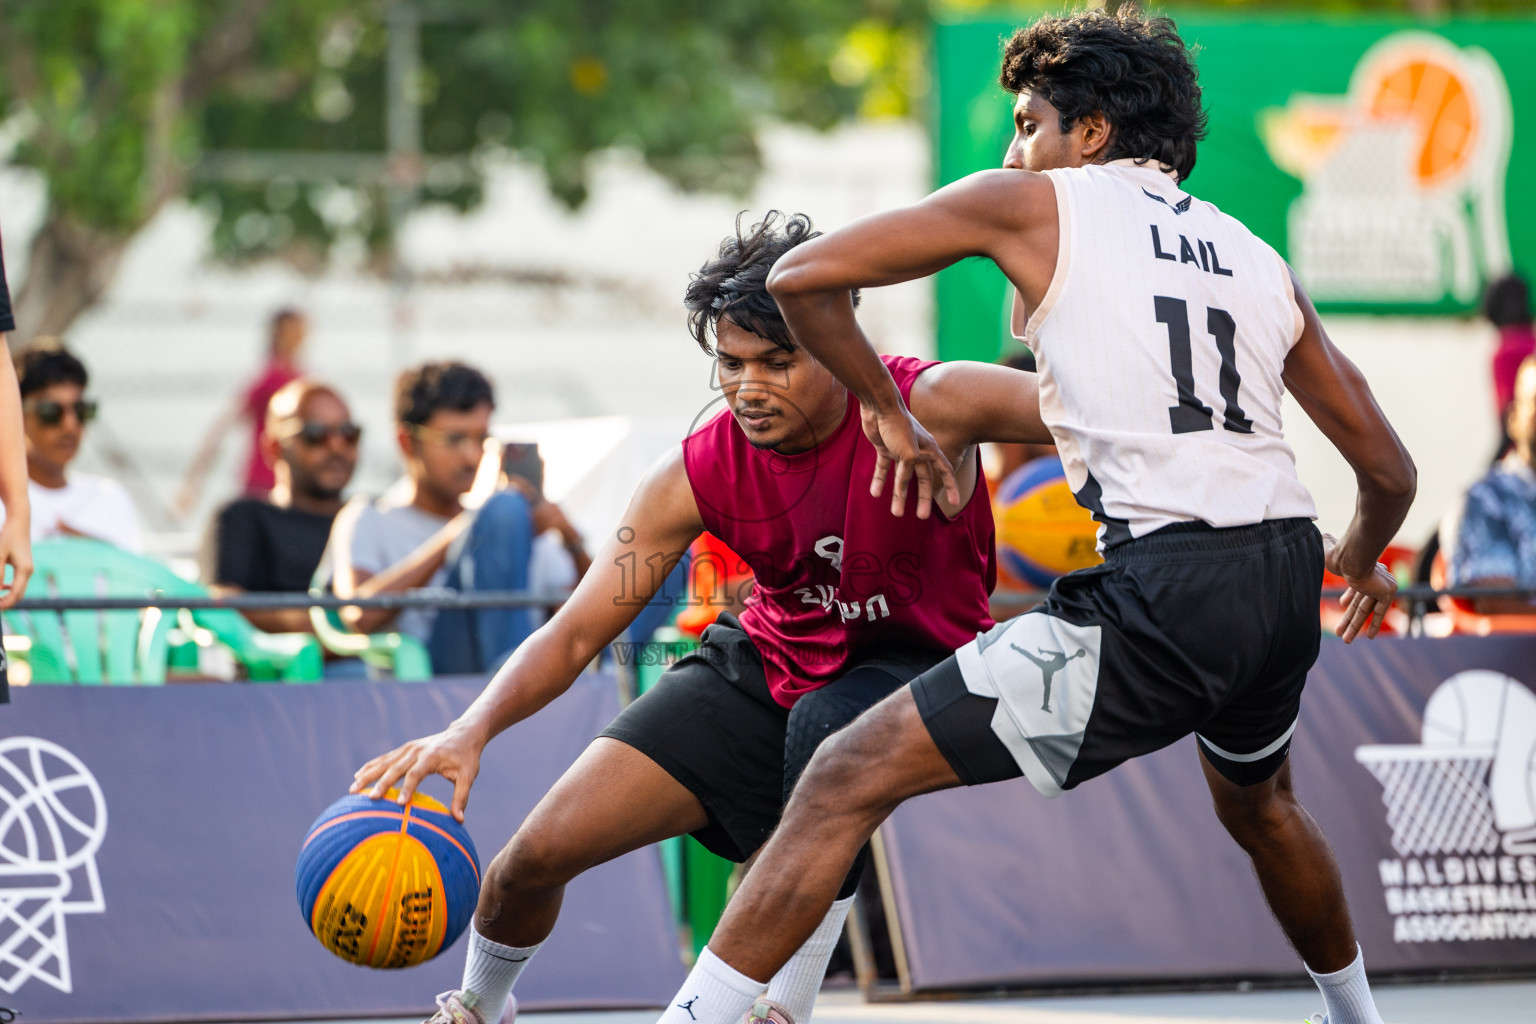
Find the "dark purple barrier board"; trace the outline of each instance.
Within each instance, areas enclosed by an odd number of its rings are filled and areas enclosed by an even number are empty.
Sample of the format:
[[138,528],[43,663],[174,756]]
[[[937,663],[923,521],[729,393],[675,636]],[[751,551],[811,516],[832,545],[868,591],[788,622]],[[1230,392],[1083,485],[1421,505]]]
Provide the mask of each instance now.
[[[418,684],[194,685],[155,687],[34,687],[12,690],[13,704],[0,709],[0,1006],[20,1011],[23,1024],[57,1022],[359,1017],[428,1013],[436,993],[457,987],[462,972],[465,938],[423,966],[397,971],[370,970],[335,959],[310,935],[295,900],[293,873],[297,851],[313,818],[347,789],[353,770],[369,757],[445,725],[479,693],[483,679]],[[525,1008],[663,1006],[684,978],[661,867],[655,850],[643,850],[591,871],[569,886],[559,924],[518,987]],[[619,709],[613,677],[592,674],[538,715],[488,746],[466,820],[483,864],[487,865],[538,799]],[[426,790],[445,801],[450,787],[434,778]]]
[[[882,828],[913,989],[1299,975],[1302,969],[1264,904],[1247,860],[1214,818],[1193,739],[1187,739],[1050,801],[1023,780],[931,795],[905,804]],[[1307,686],[1292,755],[1297,792],[1336,848],[1367,967],[1375,972],[1536,967],[1536,638],[1531,637],[1326,641]]]

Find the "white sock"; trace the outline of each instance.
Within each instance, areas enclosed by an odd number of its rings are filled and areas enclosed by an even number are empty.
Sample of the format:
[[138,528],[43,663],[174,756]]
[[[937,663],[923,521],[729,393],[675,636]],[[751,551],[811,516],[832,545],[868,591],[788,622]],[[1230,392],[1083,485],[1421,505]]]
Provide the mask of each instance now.
[[797,1024],[808,1024],[831,956],[842,933],[843,926],[855,897],[851,896],[834,902],[816,930],[785,964],[768,984],[766,997],[782,1006]]
[[513,947],[494,942],[481,935],[472,923],[466,964],[461,987],[466,1005],[480,1012],[487,1024],[495,1024],[500,1018],[513,986],[528,962],[541,947],[542,943],[526,948]]
[[1319,974],[1308,968],[1309,973],[1321,991],[1329,1024],[1383,1024],[1370,990],[1363,963],[1363,955],[1357,944],[1357,957],[1348,967],[1330,974]]
[[728,965],[706,947],[700,954],[684,985],[660,1018],[657,1024],[737,1024],[765,988],[764,983],[752,980]]

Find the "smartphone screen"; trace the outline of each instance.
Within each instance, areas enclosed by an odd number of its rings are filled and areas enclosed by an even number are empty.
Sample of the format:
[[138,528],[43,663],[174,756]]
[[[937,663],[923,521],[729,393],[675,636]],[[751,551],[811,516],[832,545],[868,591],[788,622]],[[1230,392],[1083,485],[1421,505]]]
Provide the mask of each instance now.
[[537,443],[515,442],[508,442],[503,445],[502,466],[503,472],[510,476],[516,476],[528,481],[542,497],[544,478],[544,466]]

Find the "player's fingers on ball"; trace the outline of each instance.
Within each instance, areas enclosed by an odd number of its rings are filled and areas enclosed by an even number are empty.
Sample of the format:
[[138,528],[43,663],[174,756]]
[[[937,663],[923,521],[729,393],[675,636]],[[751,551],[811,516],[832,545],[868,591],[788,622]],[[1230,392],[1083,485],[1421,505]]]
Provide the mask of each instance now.
[[472,780],[468,773],[459,773],[454,780],[454,791],[451,803],[450,809],[456,820],[463,822],[467,805],[467,801],[471,786]]
[[360,780],[371,781],[390,764],[399,759],[405,749],[402,747],[374,757],[363,764],[354,774],[355,779]]
[[350,787],[351,792],[358,792],[370,785],[374,779],[377,769],[378,758],[373,758],[355,771],[353,781]]
[[397,754],[380,767],[369,795],[376,799],[382,798],[387,789],[393,785],[405,775],[408,768],[414,760],[414,756],[408,752]]
[[410,801],[422,781],[430,772],[424,762],[418,759],[416,763],[403,775],[398,785],[399,793],[397,797],[397,802],[403,805]]
[[350,791],[356,793],[372,787],[382,772],[383,768],[381,759],[376,758],[356,771]]

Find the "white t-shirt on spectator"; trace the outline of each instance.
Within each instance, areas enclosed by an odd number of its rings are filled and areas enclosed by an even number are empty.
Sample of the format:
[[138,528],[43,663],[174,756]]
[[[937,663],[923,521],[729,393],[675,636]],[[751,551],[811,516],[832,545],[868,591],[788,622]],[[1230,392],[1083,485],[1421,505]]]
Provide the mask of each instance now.
[[[350,522],[350,558],[353,568],[375,576],[405,558],[439,531],[450,520],[421,510],[408,503],[409,489],[396,486],[377,499],[354,498],[338,517],[337,526],[333,526],[332,543],[336,542],[342,531],[341,523]],[[412,636],[426,644],[437,614],[436,608],[409,608],[401,611],[388,629]],[[426,583],[427,587],[443,587],[448,575],[448,567],[439,567]]]
[[[574,558],[564,545],[564,538],[558,529],[550,529],[535,537],[532,546],[528,588],[534,592],[564,591],[572,589],[580,579]],[[529,609],[535,627],[542,625],[549,617],[546,609],[541,606]]]
[[[115,480],[82,473],[70,473],[64,488],[49,488],[29,480],[28,487],[31,510],[31,537],[34,542],[48,538],[73,535],[64,526],[76,533],[107,542],[131,552],[140,553],[143,549],[142,530],[136,510],[125,488]],[[0,523],[5,518],[0,510]]]

